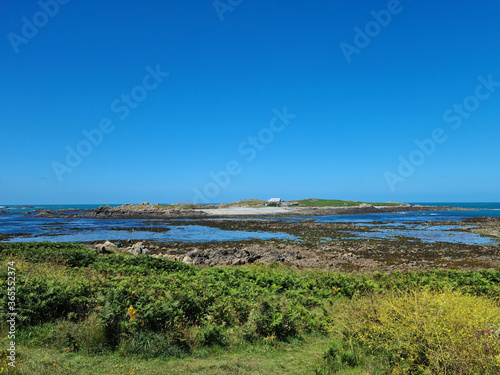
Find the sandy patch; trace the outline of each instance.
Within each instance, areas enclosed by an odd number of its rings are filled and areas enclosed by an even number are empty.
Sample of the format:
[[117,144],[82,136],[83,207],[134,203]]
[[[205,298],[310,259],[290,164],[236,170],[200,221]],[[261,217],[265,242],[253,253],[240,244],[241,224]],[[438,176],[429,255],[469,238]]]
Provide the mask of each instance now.
[[241,207],[232,207],[234,208],[218,209],[201,209],[196,211],[201,211],[209,215],[218,216],[240,216],[275,215],[295,213],[299,214],[302,209],[294,207],[261,207],[257,208]]

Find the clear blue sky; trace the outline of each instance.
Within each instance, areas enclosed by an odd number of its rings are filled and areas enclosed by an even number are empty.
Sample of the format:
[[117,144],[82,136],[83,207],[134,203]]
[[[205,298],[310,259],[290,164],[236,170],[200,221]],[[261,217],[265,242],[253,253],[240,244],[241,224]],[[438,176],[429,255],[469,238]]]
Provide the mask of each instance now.
[[[238,0],[204,1],[61,1],[0,1],[0,204],[14,204],[162,202],[192,201],[197,191],[201,201],[225,202],[243,198],[297,198],[316,197],[374,201],[500,201],[500,4],[497,0],[473,1],[289,1]],[[435,136],[423,153],[415,142]],[[285,123],[274,117],[286,109]],[[82,131],[93,133],[93,145]]]

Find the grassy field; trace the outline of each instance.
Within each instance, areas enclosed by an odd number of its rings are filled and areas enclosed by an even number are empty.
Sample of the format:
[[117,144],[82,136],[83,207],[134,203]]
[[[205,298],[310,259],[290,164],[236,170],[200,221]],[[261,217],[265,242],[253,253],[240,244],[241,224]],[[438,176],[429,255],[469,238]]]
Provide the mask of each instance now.
[[[0,373],[33,374],[352,374],[498,374],[500,370],[500,271],[465,272],[448,271],[360,274],[345,274],[314,270],[300,270],[276,264],[201,269],[178,262],[146,256],[96,255],[93,251],[79,245],[46,243],[6,244],[0,245],[1,272],[0,279],[1,298],[0,345]],[[15,367],[9,366],[8,350],[10,343],[7,310],[9,300],[14,302],[18,316],[14,338],[16,349]],[[9,272],[15,272],[15,289],[8,285]]]
[[253,208],[262,207],[266,201],[257,199],[243,199],[245,200],[241,200],[233,202],[228,203],[224,203],[220,205],[220,208],[241,207],[248,207]]
[[[345,207],[358,206],[364,203],[367,204],[381,206],[399,206],[401,203],[382,203],[372,202],[350,201],[326,199],[308,198],[310,199],[297,200],[288,202],[297,202],[299,207]],[[163,208],[190,209],[205,208],[220,208],[243,207],[255,208],[262,207],[266,201],[257,199],[246,199],[217,205],[190,205],[182,204],[162,205],[158,205],[158,207]]]
[[306,207],[329,207],[354,206],[358,206],[364,203],[372,205],[383,206],[397,206],[401,203],[380,203],[370,202],[350,201],[323,199],[309,198],[311,199],[298,200],[299,206]]
[[351,206],[357,206],[363,203],[362,202],[354,201],[330,200],[332,199],[323,199],[309,198],[311,199],[298,200],[299,206],[306,207],[328,207]]

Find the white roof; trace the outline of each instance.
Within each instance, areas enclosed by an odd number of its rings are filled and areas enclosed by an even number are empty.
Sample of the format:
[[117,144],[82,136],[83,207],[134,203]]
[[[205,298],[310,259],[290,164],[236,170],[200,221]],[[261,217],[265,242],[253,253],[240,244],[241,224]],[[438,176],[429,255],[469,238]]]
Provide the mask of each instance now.
[[281,202],[281,198],[271,198],[267,200],[269,201],[267,202]]

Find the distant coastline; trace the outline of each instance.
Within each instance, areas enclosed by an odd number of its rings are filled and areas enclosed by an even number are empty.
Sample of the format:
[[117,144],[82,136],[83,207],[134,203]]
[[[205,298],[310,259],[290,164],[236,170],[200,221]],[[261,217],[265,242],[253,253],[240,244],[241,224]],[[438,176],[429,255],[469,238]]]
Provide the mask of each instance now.
[[121,218],[126,219],[191,219],[223,217],[227,218],[236,217],[242,218],[247,217],[276,217],[349,215],[379,213],[424,211],[463,211],[478,210],[478,208],[470,207],[446,206],[412,204],[392,202],[381,203],[352,201],[331,200],[311,198],[297,201],[282,201],[278,204],[270,204],[266,201],[255,199],[247,199],[234,202],[208,205],[188,203],[163,204],[144,202],[140,204],[131,204],[98,206],[94,205],[58,205],[34,206],[28,210],[24,208],[3,210],[3,213],[22,213],[44,217],[55,218],[59,217],[82,218],[111,219]]
[[474,209],[487,209],[500,210],[500,202],[412,202],[411,205],[420,205],[425,206],[442,207],[442,206],[451,207],[469,208]]
[[[22,204],[16,205],[0,204],[0,211],[15,212],[25,212],[39,210],[94,210],[100,207],[118,207],[128,205],[125,203],[101,203],[99,204]],[[500,209],[500,202],[409,202],[406,204],[411,206],[438,207],[450,207],[464,209]],[[160,206],[186,206],[191,203],[159,203]],[[211,207],[224,205],[224,203],[217,203],[204,204],[199,206]],[[405,205],[403,202],[401,205]],[[134,206],[134,204],[129,205]]]

